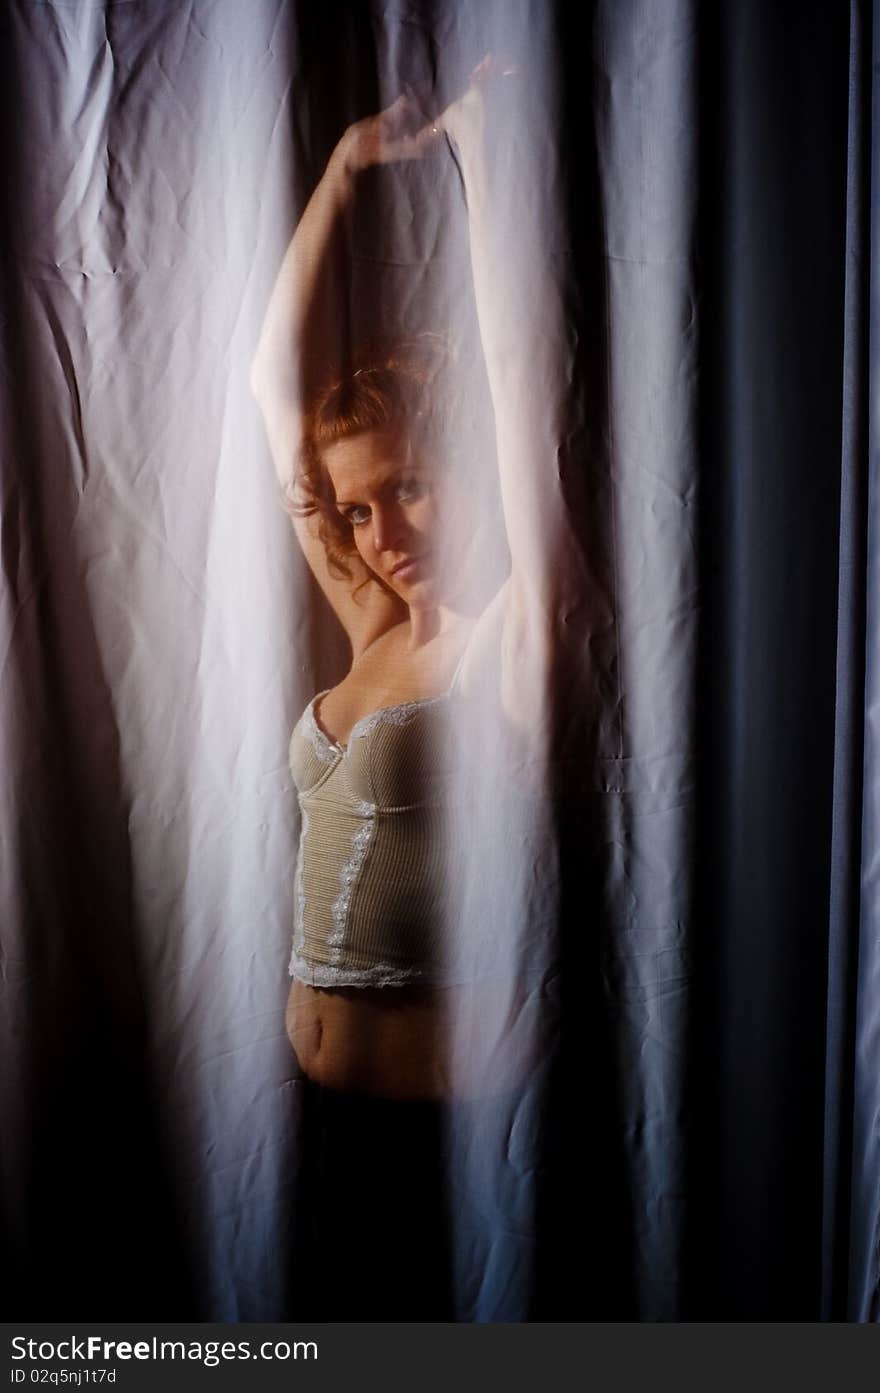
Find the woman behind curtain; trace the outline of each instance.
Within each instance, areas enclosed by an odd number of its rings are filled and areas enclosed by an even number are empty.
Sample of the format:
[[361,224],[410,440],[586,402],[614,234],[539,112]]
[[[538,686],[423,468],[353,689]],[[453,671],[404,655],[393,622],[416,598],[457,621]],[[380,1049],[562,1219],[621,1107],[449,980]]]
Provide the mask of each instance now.
[[[510,920],[490,946],[476,917],[443,934],[453,900],[451,885],[471,855],[494,880],[534,877],[535,858],[553,861],[551,833],[535,812],[546,779],[547,699],[558,671],[558,617],[576,611],[584,584],[577,548],[551,481],[558,425],[559,340],[548,247],[510,222],[509,189],[487,165],[485,125],[498,88],[516,76],[487,54],[460,98],[431,118],[406,93],[381,115],[357,122],[341,139],[297,229],[273,292],[252,377],[300,546],[350,640],[353,663],[347,677],[310,704],[292,739],[291,754],[303,812],[288,1027],[305,1080],[308,1125],[322,1130],[321,1164],[313,1171],[316,1254],[311,1271],[319,1310],[352,1316],[374,1309],[388,1318],[449,1314],[436,1289],[448,1278],[440,1144],[462,1109],[515,1117],[538,1064],[534,1038],[539,1018],[541,933],[508,893]],[[477,616],[462,576],[474,568],[474,510],[486,461],[468,456],[462,439],[466,390],[451,377],[442,341],[423,336],[383,351],[342,343],[342,362],[317,389],[308,380],[332,358],[332,315],[315,313],[318,284],[330,267],[338,297],[351,273],[337,242],[363,171],[379,164],[453,156],[463,179],[478,321],[492,401],[510,574],[490,604]],[[426,789],[411,779],[413,760],[442,760],[450,742],[468,744],[489,705],[504,740],[481,748],[470,778],[497,779],[499,752],[509,767],[505,789],[530,788],[525,847],[490,840],[466,850],[460,808],[439,797],[434,821],[426,820]],[[401,792],[364,804],[354,764],[381,737],[382,776]],[[506,1218],[520,1233],[514,1268],[532,1242],[527,1182]],[[553,925],[548,880],[544,882],[541,924]],[[534,961],[526,964],[516,916],[523,920]],[[453,769],[440,767],[431,776],[448,789]],[[525,860],[525,866],[497,864],[499,856]],[[481,1287],[488,1277],[478,1269],[467,1276]],[[454,337],[455,326],[440,321],[443,338]],[[485,1195],[504,1184],[495,1173]]]

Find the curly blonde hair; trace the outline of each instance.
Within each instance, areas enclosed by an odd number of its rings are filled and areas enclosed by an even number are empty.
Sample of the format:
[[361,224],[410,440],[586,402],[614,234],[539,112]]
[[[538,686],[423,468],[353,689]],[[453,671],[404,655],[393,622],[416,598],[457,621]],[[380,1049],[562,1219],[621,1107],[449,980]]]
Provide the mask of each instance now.
[[283,506],[292,517],[318,516],[318,535],[324,547],[331,573],[344,580],[352,577],[349,560],[356,552],[352,525],[336,510],[334,490],[322,457],[328,446],[369,431],[395,430],[420,445],[439,445],[438,402],[445,398],[439,382],[451,364],[451,350],[444,336],[427,333],[399,342],[392,347],[363,354],[349,371],[332,379],[317,396],[305,416],[300,449],[292,476],[283,491]]

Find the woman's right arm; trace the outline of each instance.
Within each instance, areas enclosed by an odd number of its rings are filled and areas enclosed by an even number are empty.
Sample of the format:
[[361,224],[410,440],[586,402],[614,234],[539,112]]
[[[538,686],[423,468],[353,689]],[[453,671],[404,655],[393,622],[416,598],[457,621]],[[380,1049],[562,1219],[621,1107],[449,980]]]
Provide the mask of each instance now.
[[316,384],[316,373],[338,358],[340,327],[337,315],[346,302],[339,283],[345,276],[344,217],[352,198],[354,173],[346,157],[344,137],[332,154],[323,175],[311,197],[283,259],[267,309],[251,371],[251,386],[264,418],[278,478],[283,488],[290,482],[299,443],[304,406]]
[[[346,310],[349,258],[346,243],[346,221],[358,173],[372,165],[416,157],[435,133],[424,127],[412,102],[405,95],[385,111],[351,125],[339,141],[295,231],[276,278],[251,369],[251,386],[263,415],[276,472],[282,489],[291,485],[300,444],[305,407],[326,373],[342,365],[348,355]],[[339,578],[329,570],[315,515],[293,518],[293,525],[307,562],[350,639],[354,657],[391,626],[405,618],[406,611],[399,600],[377,584],[357,588],[370,575],[355,556],[351,561],[352,578]]]
[[[347,299],[343,289],[346,282],[345,215],[352,198],[354,175],[341,142],[335,149],[288,246],[271,295],[251,371],[251,387],[262,414],[279,483],[284,491],[293,484],[306,406],[319,384],[318,374],[340,359],[345,326],[342,316]],[[350,640],[353,660],[398,618],[386,593],[378,585],[360,585],[369,578],[353,557],[350,579],[332,573],[318,530],[318,516],[314,514],[291,516],[291,522],[307,564]]]

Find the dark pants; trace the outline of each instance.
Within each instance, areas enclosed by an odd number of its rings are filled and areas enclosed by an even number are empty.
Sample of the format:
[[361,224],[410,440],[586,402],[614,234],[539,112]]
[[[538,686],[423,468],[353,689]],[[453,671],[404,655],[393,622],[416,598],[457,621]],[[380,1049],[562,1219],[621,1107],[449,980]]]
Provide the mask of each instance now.
[[295,1198],[291,1315],[294,1320],[349,1321],[447,1321],[453,1319],[450,1247],[446,1207],[445,1104],[426,1101],[396,1101],[343,1093],[307,1081],[303,1079],[303,1105],[298,1128],[299,1172]]

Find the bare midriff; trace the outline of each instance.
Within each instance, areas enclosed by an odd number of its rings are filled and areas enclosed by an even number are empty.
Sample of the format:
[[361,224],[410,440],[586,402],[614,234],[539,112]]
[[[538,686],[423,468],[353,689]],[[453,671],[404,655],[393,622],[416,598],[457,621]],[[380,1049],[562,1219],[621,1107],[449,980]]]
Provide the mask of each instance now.
[[[535,1056],[535,1033],[532,1027],[533,1010],[520,992],[512,1003],[509,989],[404,987],[318,989],[294,979],[287,1007],[287,1032],[302,1071],[315,1082],[332,1089],[394,1099],[446,1099],[507,1091],[521,1084]],[[451,1030],[468,1037],[452,1042]]]

